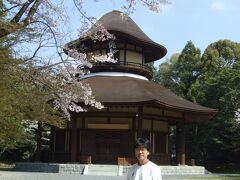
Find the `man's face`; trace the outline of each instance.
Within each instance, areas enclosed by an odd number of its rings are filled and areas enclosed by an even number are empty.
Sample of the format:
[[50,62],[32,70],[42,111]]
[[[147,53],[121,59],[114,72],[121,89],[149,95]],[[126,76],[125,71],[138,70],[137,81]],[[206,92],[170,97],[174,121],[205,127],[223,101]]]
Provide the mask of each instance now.
[[135,155],[138,161],[141,162],[146,160],[149,154],[149,151],[145,148],[138,147],[140,148],[136,148],[135,151]]

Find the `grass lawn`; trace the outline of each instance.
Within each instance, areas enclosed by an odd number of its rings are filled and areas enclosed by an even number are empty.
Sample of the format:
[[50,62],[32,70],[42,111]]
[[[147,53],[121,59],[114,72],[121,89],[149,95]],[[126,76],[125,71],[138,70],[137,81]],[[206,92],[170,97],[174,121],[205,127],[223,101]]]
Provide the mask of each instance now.
[[186,180],[240,180],[240,174],[235,174],[237,175],[223,175],[219,176],[215,175],[217,176],[200,177],[192,178],[193,177],[185,178],[183,179]]

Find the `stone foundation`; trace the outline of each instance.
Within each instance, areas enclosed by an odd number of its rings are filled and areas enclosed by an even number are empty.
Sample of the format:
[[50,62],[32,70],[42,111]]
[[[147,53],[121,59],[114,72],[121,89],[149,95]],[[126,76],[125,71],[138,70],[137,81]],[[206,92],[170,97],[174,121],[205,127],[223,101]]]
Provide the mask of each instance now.
[[[102,175],[100,174],[105,172],[102,168],[104,165],[100,165],[74,164],[68,164],[46,163],[29,163],[23,162],[21,163],[16,163],[16,165],[14,169],[15,171],[36,172],[60,173],[77,173],[86,175],[90,174],[88,172],[94,171],[94,174]],[[181,165],[179,166],[160,166],[162,173],[162,175],[201,175],[205,174],[205,168],[202,166],[191,166]],[[126,175],[128,171],[131,166],[106,165],[104,166],[108,167],[112,167],[110,169],[114,169],[112,173],[118,175]],[[107,168],[104,170],[109,172],[110,172],[109,168]],[[116,166],[116,168],[112,168],[115,167]]]
[[[162,174],[163,175],[201,175],[205,174],[205,167],[201,166],[192,166],[180,165],[178,166],[160,166]],[[123,173],[121,174],[126,175],[128,171],[131,166],[123,166]]]
[[18,162],[20,163],[16,163],[16,165],[14,169],[16,171],[36,172],[42,172],[59,173],[78,173],[82,174],[84,170],[85,165],[83,164],[66,164],[48,163],[36,163]]

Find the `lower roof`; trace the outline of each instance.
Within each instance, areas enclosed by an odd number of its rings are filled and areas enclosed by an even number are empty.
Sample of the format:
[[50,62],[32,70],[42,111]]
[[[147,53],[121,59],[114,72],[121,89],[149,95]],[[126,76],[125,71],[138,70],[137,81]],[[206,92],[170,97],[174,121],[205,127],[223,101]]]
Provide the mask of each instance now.
[[89,84],[92,89],[94,95],[97,100],[103,103],[114,103],[114,104],[118,103],[122,104],[123,103],[136,103],[153,102],[158,104],[164,107],[181,111],[196,113],[205,113],[214,115],[218,112],[217,110],[196,104],[185,99],[175,94],[168,89],[158,84],[149,81],[131,77],[127,77],[121,76],[123,77],[101,76],[97,76],[84,79],[82,81]]

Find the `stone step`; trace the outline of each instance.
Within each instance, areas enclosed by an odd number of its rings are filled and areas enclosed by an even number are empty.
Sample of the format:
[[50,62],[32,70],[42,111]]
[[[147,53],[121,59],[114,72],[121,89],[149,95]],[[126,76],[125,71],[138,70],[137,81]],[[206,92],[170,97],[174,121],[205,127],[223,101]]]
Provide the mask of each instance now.
[[84,174],[88,175],[92,175],[109,176],[117,176],[119,173],[119,167],[116,165],[88,165],[88,167],[85,167]]
[[161,168],[162,174],[167,175],[194,175],[205,174],[205,168],[201,166],[190,166],[184,165],[180,165],[178,166],[160,166]]

